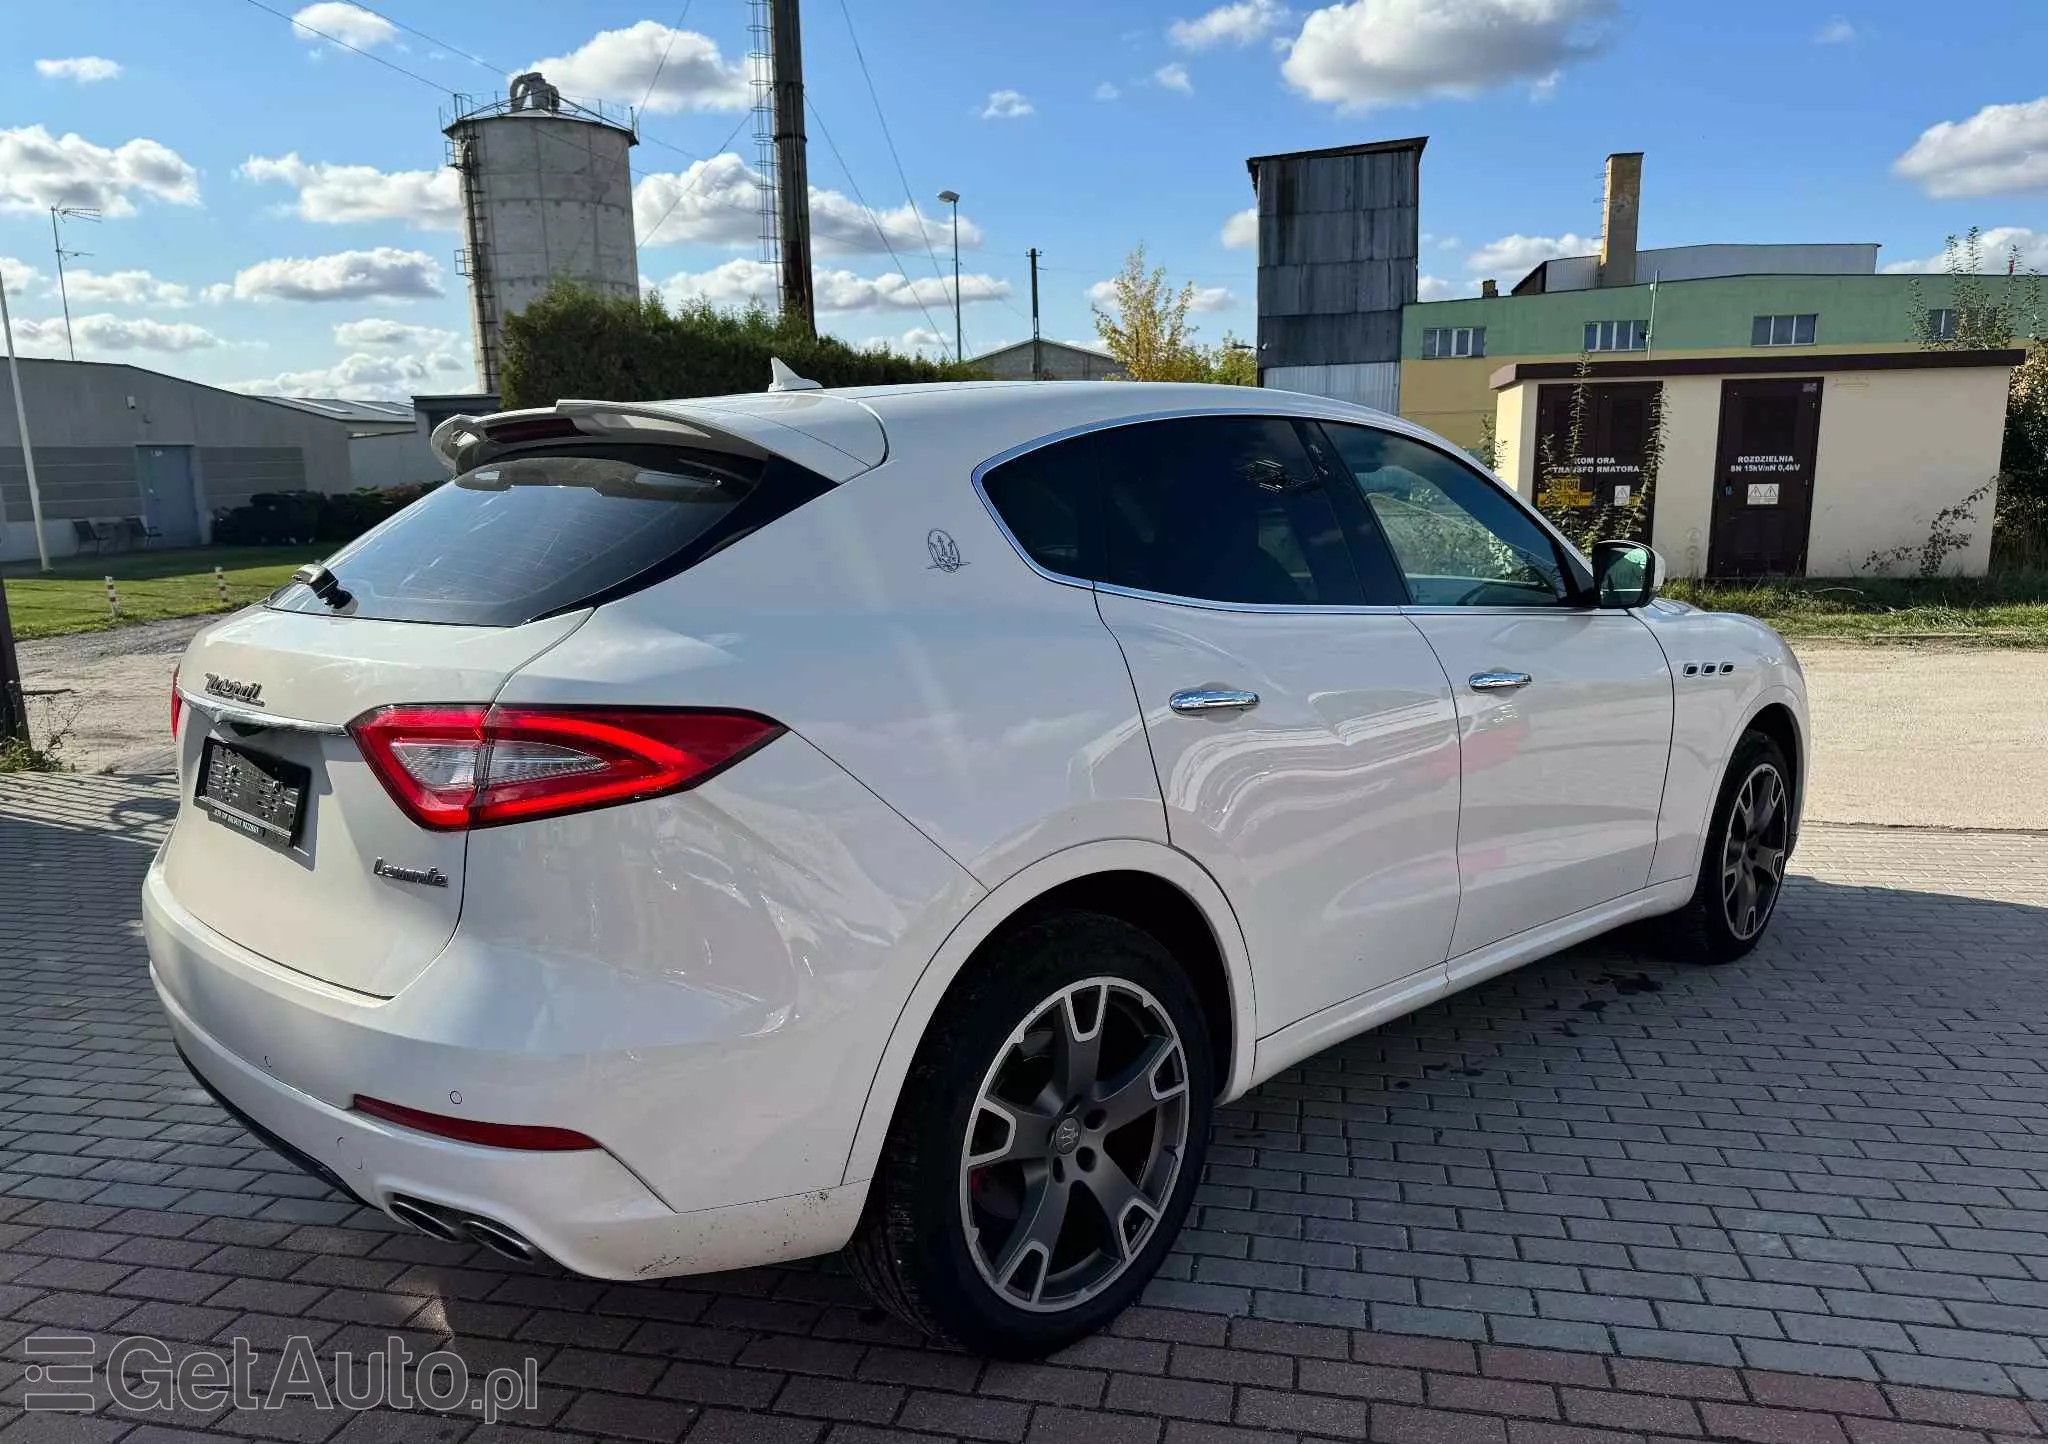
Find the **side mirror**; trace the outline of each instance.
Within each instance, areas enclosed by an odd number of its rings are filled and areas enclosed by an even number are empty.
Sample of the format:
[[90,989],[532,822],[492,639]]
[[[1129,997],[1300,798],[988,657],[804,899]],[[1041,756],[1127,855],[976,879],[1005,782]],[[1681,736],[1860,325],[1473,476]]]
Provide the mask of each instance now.
[[1616,540],[1604,540],[1595,543],[1592,551],[1596,604],[1600,608],[1628,609],[1646,605],[1656,597],[1666,578],[1666,565],[1661,555],[1646,544]]

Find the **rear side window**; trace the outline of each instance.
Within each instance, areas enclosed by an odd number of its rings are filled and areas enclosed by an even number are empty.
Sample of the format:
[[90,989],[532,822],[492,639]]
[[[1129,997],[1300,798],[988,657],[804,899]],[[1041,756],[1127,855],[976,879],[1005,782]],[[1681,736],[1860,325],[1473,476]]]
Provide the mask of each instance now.
[[[486,626],[515,626],[547,615],[611,599],[673,574],[829,489],[831,484],[794,464],[669,448],[596,445],[566,453],[520,454],[476,468],[437,489],[327,560],[330,571],[355,599],[347,614],[372,619]],[[296,583],[274,594],[268,605],[280,610],[323,613],[327,605]]]
[[1095,536],[1099,491],[1095,467],[1095,436],[1082,436],[1036,449],[990,470],[982,477],[982,487],[991,505],[1026,554],[1040,567],[1058,576],[1097,581],[1099,546]]
[[1282,418],[1207,416],[1130,425],[1101,434],[1102,522],[1109,582],[1141,591],[1223,603],[1264,605],[1357,604],[1365,601],[1349,551],[1322,480],[1293,422]]

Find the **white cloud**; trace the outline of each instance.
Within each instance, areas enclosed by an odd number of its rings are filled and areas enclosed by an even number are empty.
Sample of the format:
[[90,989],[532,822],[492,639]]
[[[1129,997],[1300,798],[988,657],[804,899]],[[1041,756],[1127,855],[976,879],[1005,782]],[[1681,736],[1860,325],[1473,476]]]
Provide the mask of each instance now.
[[152,139],[135,138],[115,148],[102,147],[71,132],[56,138],[40,125],[0,130],[0,211],[39,211],[53,205],[96,207],[109,217],[126,217],[136,212],[131,196],[139,192],[174,204],[193,205],[199,203],[198,172],[173,150]]
[[17,303],[24,297],[42,280],[44,273],[38,268],[16,257],[0,256],[0,280],[4,282],[10,301]]
[[1092,305],[1105,306],[1114,302],[1116,294],[1116,286],[1112,280],[1105,279],[1091,284],[1085,293]]
[[1097,101],[1114,101],[1120,98],[1121,94],[1120,88],[1112,82],[1104,81],[1095,88],[1094,97]]
[[1263,37],[1289,16],[1289,10],[1275,0],[1236,0],[1219,6],[1192,20],[1178,18],[1168,28],[1168,39],[1174,46],[1189,50],[1201,50],[1223,42],[1243,47]]
[[1223,226],[1220,239],[1223,246],[1230,249],[1244,249],[1256,247],[1259,233],[1258,214],[1256,206],[1232,214]]
[[382,318],[364,318],[335,325],[332,331],[336,344],[345,350],[396,349],[419,351],[444,351],[457,345],[462,339],[455,332]]
[[72,301],[102,304],[179,308],[191,305],[192,295],[189,287],[157,278],[147,270],[134,269],[102,274],[84,269],[67,270],[65,282]]
[[271,377],[230,383],[232,389],[260,395],[313,396],[360,400],[405,400],[428,383],[441,390],[449,389],[455,378],[471,371],[471,362],[449,353],[392,356],[355,352],[332,366],[280,373]]
[[[2024,227],[1998,227],[1985,230],[1980,234],[1980,273],[2004,275],[2016,249],[2018,271],[2038,270],[2048,272],[2048,232]],[[1949,268],[1947,254],[1943,252],[1921,258],[1889,263],[1881,268],[1886,273],[1946,274]]]
[[[128,319],[101,312],[75,317],[72,326],[80,353],[142,351],[173,353],[216,348],[226,344],[217,334],[190,323],[166,323],[144,318]],[[15,338],[25,353],[69,356],[62,316],[40,320],[16,319]]]
[[1023,94],[1013,89],[1002,89],[991,92],[980,114],[981,119],[1012,119],[1026,117],[1035,113],[1035,108]]
[[2048,188],[2048,95],[2027,103],[1987,105],[1964,122],[1940,122],[1924,131],[1912,147],[1893,164],[1894,173],[1918,184],[1928,195],[1942,199],[2031,192]]
[[371,166],[305,162],[293,151],[276,158],[252,156],[236,169],[240,177],[257,183],[284,183],[299,191],[295,212],[302,219],[319,223],[400,222],[422,230],[458,230],[462,211],[457,174],[453,169],[383,172]]
[[1227,287],[1196,287],[1190,302],[1189,309],[1191,313],[1213,312],[1225,309],[1234,304],[1237,298]]
[[1449,299],[1475,294],[1474,289],[1469,283],[1461,283],[1425,274],[1419,277],[1418,299],[1425,302]]
[[[952,304],[952,278],[925,277],[912,280],[896,272],[865,278],[848,269],[815,269],[813,278],[816,306],[819,311],[856,312],[950,308]],[[677,273],[658,287],[668,300],[703,299],[721,306],[745,305],[757,301],[773,306],[776,298],[779,269],[774,263],[751,259],[733,259],[702,273]],[[966,273],[960,278],[961,300],[967,304],[1010,296],[1011,283],[986,274]]]
[[1548,260],[1562,257],[1595,254],[1599,249],[1598,240],[1568,232],[1558,237],[1529,236],[1516,233],[1496,240],[1483,246],[1468,257],[1466,266],[1470,272],[1497,274],[1510,281],[1517,280],[1536,265]]
[[1193,94],[1193,86],[1187,67],[1177,62],[1161,66],[1153,72],[1152,80],[1160,87],[1186,94]]
[[1834,16],[1815,32],[1813,39],[1816,44],[1844,44],[1852,42],[1857,38],[1857,33],[1852,23],[1842,16]]
[[1444,97],[1465,98],[1523,79],[1541,83],[1567,63],[1595,54],[1604,45],[1604,24],[1617,10],[1616,0],[1351,0],[1312,12],[1290,45],[1281,71],[1290,84],[1311,97],[1351,110]]
[[306,41],[319,43],[323,37],[329,37],[360,49],[368,49],[378,44],[396,42],[397,34],[395,27],[380,16],[358,6],[337,0],[322,0],[297,11],[293,17],[295,35]]
[[[759,174],[735,153],[728,152],[693,164],[681,173],[657,173],[643,177],[633,190],[636,230],[642,247],[691,243],[753,248],[759,243]],[[843,193],[814,186],[809,191],[814,248],[822,255],[864,254],[886,251],[876,232],[878,226],[899,254],[951,245],[951,218],[920,212],[908,202],[894,209],[872,210],[860,206]],[[979,248],[985,238],[977,225],[964,214],[960,219],[960,243],[963,249]]]
[[702,33],[675,29],[652,20],[643,20],[623,29],[601,31],[570,54],[533,61],[526,69],[540,71],[566,95],[620,102],[658,113],[747,109],[754,103],[754,87],[743,63],[726,61],[716,43]]
[[914,327],[897,336],[875,336],[862,343],[864,348],[873,350],[885,348],[931,359],[945,359],[951,356],[951,336],[943,336],[927,327]]
[[38,73],[47,78],[68,80],[81,84],[92,84],[116,78],[122,73],[122,66],[116,62],[97,55],[65,58],[37,59],[35,65]]
[[243,300],[336,301],[376,297],[403,298],[439,297],[442,293],[441,267],[425,252],[379,247],[367,251],[353,250],[318,257],[270,259],[239,271],[234,280],[234,295]]

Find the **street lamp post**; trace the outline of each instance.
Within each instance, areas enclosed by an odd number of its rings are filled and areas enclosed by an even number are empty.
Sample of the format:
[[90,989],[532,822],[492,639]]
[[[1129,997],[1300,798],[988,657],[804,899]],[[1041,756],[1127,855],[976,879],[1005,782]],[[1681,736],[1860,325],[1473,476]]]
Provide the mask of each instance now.
[[961,307],[958,213],[959,193],[949,189],[940,192],[937,198],[951,207],[954,282],[954,304],[956,328],[955,362],[964,361],[964,350]]

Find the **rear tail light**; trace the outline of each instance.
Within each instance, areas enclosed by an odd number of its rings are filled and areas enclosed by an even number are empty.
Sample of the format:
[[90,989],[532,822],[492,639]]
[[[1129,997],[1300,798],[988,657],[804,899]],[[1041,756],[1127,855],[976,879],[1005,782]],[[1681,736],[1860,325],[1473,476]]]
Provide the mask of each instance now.
[[179,666],[174,665],[171,683],[170,710],[170,729],[172,740],[176,742],[182,717],[183,704],[178,684]]
[[349,727],[362,753],[396,802],[418,825],[435,830],[463,830],[595,808],[687,790],[780,735],[782,725],[753,713],[708,710],[600,709],[431,704],[386,706],[360,716]]

